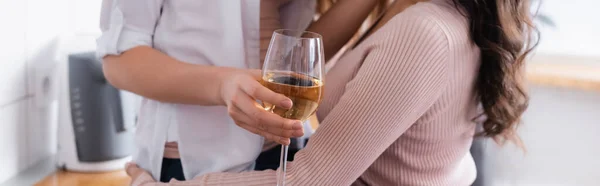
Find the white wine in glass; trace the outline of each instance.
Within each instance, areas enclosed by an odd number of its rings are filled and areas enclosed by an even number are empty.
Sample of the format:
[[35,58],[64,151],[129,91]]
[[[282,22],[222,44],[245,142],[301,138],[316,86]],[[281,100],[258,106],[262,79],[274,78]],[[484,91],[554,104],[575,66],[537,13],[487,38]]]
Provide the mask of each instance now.
[[322,98],[322,91],[323,85],[322,81],[316,78],[301,74],[290,72],[269,72],[262,78],[264,78],[261,82],[264,86],[275,92],[285,95],[292,100],[293,104],[292,108],[288,109],[280,108],[268,103],[264,103],[265,109],[285,118],[304,121],[314,114]]
[[[322,98],[324,82],[323,78],[324,72],[324,57],[322,39],[320,35],[312,32],[308,32],[282,29],[275,31],[271,40],[263,68],[263,75],[261,84],[273,91],[284,95],[292,100],[293,104],[291,109],[279,108],[272,104],[263,102],[265,109],[274,113],[284,118],[305,121],[316,112]],[[280,167],[277,173],[277,186],[285,186],[285,175],[288,146],[284,145],[282,149],[280,160]]]

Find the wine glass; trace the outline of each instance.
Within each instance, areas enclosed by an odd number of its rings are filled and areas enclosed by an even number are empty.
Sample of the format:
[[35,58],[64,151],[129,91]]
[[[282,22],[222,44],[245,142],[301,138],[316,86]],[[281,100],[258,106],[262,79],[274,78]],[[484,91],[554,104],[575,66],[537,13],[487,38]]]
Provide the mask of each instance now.
[[[323,77],[324,71],[324,56],[322,40],[322,36],[316,33],[296,30],[281,29],[275,31],[272,37],[263,67],[263,73],[261,84],[273,91],[284,95],[291,99],[293,103],[292,108],[288,109],[277,107],[275,105],[263,102],[263,105],[266,110],[274,113],[284,118],[305,121],[314,114],[322,99],[324,81]],[[288,146],[283,144],[280,160],[280,167],[277,173],[277,186],[284,186]]]

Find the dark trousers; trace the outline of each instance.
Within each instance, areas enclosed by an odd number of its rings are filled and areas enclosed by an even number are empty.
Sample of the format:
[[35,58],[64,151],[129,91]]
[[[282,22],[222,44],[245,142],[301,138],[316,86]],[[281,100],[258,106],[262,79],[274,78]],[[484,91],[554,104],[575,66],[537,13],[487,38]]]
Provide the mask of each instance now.
[[[269,150],[262,152],[256,160],[255,165],[255,170],[269,170],[267,169],[275,170],[279,167],[281,150],[281,145],[278,145],[278,146]],[[294,157],[294,155],[301,149],[289,147],[288,152],[287,161],[293,161]]]
[[182,167],[181,160],[179,159],[175,159],[163,158],[161,172],[160,178],[160,182],[168,182],[173,178],[178,179],[176,180],[184,181],[185,179]]
[[[173,178],[178,179],[176,180],[184,181],[185,179],[180,159],[175,159],[163,158],[160,178],[160,182],[169,182]],[[279,167],[279,163],[281,150],[281,145],[279,145],[274,148],[261,153],[255,162],[255,170],[266,170],[268,169],[275,170]],[[295,154],[301,149],[297,147],[297,145],[291,144],[288,150],[288,154],[287,161],[293,161]],[[306,139],[305,144],[309,141]]]
[[[162,166],[161,171],[160,182],[169,182],[173,178],[181,181],[185,180],[180,159],[173,159],[163,158]],[[279,163],[281,150],[281,145],[274,148],[261,153],[257,159],[256,158],[256,163],[255,170],[269,170],[267,169],[275,170],[279,167]],[[296,148],[288,148],[288,154],[287,161],[293,161],[294,155],[300,150]]]
[[[273,170],[277,170],[278,167],[279,169],[279,163],[281,152],[281,145],[279,145],[274,148],[263,152],[262,152],[256,160],[255,163],[255,170],[266,170],[270,169]],[[302,147],[297,143],[296,139],[292,139],[290,146],[289,145],[288,152],[287,161],[293,161],[295,155],[303,146]],[[304,140],[304,144],[308,144],[308,139]]]

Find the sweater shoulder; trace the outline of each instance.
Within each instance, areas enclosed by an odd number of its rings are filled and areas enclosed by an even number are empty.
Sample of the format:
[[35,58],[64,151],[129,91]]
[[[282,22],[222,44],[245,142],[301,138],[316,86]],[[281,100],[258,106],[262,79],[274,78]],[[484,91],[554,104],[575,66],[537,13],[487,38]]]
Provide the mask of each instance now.
[[[468,20],[459,12],[457,8],[451,5],[443,5],[427,2],[419,3],[408,8],[404,11],[398,14],[390,21],[390,26],[394,28],[390,30],[396,34],[401,34],[407,37],[426,36],[424,37],[420,37],[421,40],[437,40],[451,48],[458,43],[463,44],[469,42],[469,31]],[[402,30],[400,27],[409,27],[412,29],[404,29],[406,32],[395,32],[393,31]]]

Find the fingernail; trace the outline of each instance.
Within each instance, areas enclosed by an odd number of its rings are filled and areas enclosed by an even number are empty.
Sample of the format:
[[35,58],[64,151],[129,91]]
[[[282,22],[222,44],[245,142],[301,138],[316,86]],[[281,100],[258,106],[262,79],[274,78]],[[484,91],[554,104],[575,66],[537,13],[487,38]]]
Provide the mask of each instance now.
[[281,102],[281,106],[285,108],[291,108],[293,105],[292,101],[288,99],[285,100]]
[[303,129],[302,124],[300,121],[293,121],[292,124],[292,129]]

